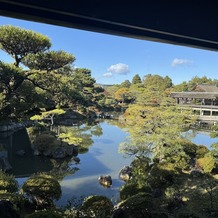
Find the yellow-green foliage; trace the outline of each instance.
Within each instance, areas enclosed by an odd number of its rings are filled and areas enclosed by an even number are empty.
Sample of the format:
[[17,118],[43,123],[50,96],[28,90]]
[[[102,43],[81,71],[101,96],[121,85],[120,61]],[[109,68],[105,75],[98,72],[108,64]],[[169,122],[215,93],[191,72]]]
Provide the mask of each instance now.
[[48,117],[51,117],[55,115],[60,115],[65,113],[67,112],[62,109],[53,109],[53,110],[42,112],[41,111],[41,115],[35,115],[30,118],[30,120],[42,120]]
[[69,143],[67,144],[72,144],[77,145],[81,144],[83,140],[81,139],[83,138],[75,137],[72,132],[67,132],[69,133],[62,133],[58,136],[61,140],[62,138],[62,141]]
[[2,94],[4,93],[0,93],[0,109],[2,109],[5,103],[4,104],[5,100],[5,95]]
[[26,129],[31,142],[32,143],[33,143],[35,139],[39,134],[40,136],[40,132],[45,131],[45,126],[42,125],[41,126],[38,122],[37,125],[27,128]]
[[67,112],[62,109],[55,109],[48,111],[44,112],[43,111],[41,116],[45,118],[49,116],[56,115],[60,115],[65,113]]
[[44,119],[39,115],[35,115],[31,117],[30,120],[39,120]]
[[205,173],[211,173],[211,172],[215,166],[215,161],[213,157],[211,156],[205,156],[205,157],[197,159],[197,164],[202,168]]
[[177,169],[175,169],[175,164],[167,162],[163,162],[164,163],[160,163],[158,166],[159,169],[162,170],[170,171],[175,174],[179,174],[178,173]]
[[44,174],[45,173],[42,173],[31,176],[26,182],[25,182],[21,190],[21,191],[34,198],[41,199],[42,199],[47,202],[49,202],[53,200],[54,199],[58,200],[60,198],[61,194],[61,187],[59,183],[55,178],[50,175]]
[[18,185],[17,181],[16,181],[14,176],[8,174],[2,171],[0,171],[0,191],[4,191],[13,193],[14,192],[18,191]]

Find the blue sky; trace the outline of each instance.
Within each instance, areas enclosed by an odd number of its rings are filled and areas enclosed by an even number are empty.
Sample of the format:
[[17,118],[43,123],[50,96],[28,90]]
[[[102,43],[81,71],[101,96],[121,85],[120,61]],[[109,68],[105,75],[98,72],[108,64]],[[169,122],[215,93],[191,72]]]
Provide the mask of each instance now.
[[[206,76],[213,79],[218,79],[218,52],[210,51],[188,47],[148,41],[110,35],[97,33],[75,29],[33,22],[15,19],[3,17],[0,16],[0,25],[12,25],[38,32],[47,36],[51,39],[52,45],[51,50],[63,50],[74,55],[76,59],[74,63],[75,67],[83,68],[87,68],[91,70],[92,76],[96,79],[97,83],[108,84],[118,84],[126,80],[130,80],[130,83],[135,74],[139,74],[142,78],[148,74],[157,74],[164,77],[169,76],[172,80],[174,84],[178,84],[184,81],[188,81],[197,75],[199,77]],[[0,60],[7,62],[12,61],[4,52],[0,51]]]

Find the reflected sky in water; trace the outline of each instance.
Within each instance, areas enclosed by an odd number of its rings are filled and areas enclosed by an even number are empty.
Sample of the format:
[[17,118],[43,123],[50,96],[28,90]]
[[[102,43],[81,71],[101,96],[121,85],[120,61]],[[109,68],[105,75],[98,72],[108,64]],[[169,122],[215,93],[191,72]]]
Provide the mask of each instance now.
[[[108,124],[107,122],[102,122],[104,123],[100,123],[103,133],[100,137],[93,136],[93,145],[89,148],[89,152],[84,154],[78,154],[81,161],[80,164],[76,165],[79,169],[75,174],[70,176],[66,176],[61,182],[62,190],[62,197],[57,203],[57,205],[66,205],[67,201],[74,196],[79,197],[83,196],[96,195],[103,195],[109,197],[112,201],[116,201],[119,197],[119,191],[120,187],[125,183],[118,178],[118,174],[121,168],[126,165],[130,165],[131,159],[129,158],[124,158],[122,154],[119,153],[119,144],[125,140],[128,134],[116,126]],[[102,186],[98,183],[98,177],[101,175],[106,175],[108,174],[112,176],[113,183],[111,188],[106,188]]]
[[210,133],[205,131],[206,132],[200,131],[198,131],[196,137],[193,138],[192,141],[193,142],[196,144],[200,145],[204,145],[208,147],[209,149],[211,145],[212,144],[218,142],[218,138],[212,138],[210,137]]
[[[83,154],[79,154],[80,161],[79,165],[72,161],[70,164],[71,169],[72,168],[76,167],[80,169],[73,174],[66,176],[60,182],[62,189],[62,196],[60,200],[55,203],[59,206],[65,206],[69,200],[75,197],[79,199],[91,195],[102,195],[106,196],[115,202],[119,199],[119,189],[125,183],[118,178],[118,173],[123,166],[131,164],[131,159],[126,157],[119,153],[119,144],[127,138],[128,134],[127,132],[114,125],[110,124],[105,121],[98,124],[101,126],[103,134],[100,137],[92,135],[93,145],[90,146],[88,152]],[[14,155],[13,162],[16,167],[13,167],[14,172],[19,171],[17,175],[20,175],[20,169],[23,172],[31,169],[34,170],[40,169],[40,171],[48,171],[51,164],[48,158],[46,159],[40,157],[32,156],[28,157],[28,156],[21,157]],[[218,141],[217,137],[214,139],[210,138],[209,132],[200,132],[198,131],[194,132],[190,130],[186,136],[191,138],[192,142],[210,147],[211,144]],[[108,188],[101,186],[98,182],[98,177],[101,175],[107,175],[108,173],[112,177],[113,182],[112,187]],[[20,145],[24,145],[24,138],[20,132],[15,134],[13,143],[17,150]],[[18,177],[19,184],[22,185],[28,177],[20,178]],[[30,158],[32,163],[27,162],[25,159]],[[20,136],[23,140],[18,140]],[[22,165],[21,159],[24,163]]]

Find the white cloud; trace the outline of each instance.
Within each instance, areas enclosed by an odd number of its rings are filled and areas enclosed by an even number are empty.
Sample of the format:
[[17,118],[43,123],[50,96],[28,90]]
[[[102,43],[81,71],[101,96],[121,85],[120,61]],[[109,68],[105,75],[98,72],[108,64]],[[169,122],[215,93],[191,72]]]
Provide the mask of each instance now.
[[108,73],[104,73],[103,76],[104,77],[105,77],[109,78],[113,76],[111,72],[106,72]]
[[171,66],[174,67],[180,65],[189,65],[193,63],[193,61],[186,59],[182,59],[176,58],[172,61]]
[[115,74],[125,75],[129,73],[129,66],[125,64],[121,63],[117,63],[119,64],[112,65],[107,69],[108,73]]

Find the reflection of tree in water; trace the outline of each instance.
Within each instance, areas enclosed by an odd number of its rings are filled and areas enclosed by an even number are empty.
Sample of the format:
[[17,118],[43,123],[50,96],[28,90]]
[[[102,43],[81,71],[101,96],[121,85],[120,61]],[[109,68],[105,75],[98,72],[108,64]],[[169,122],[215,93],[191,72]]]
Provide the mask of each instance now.
[[102,129],[100,125],[95,125],[97,126],[93,126],[90,131],[92,135],[100,137],[103,133]]
[[66,160],[67,159],[63,160],[59,160],[51,159],[51,160],[53,166],[52,170],[51,170],[47,173],[51,175],[58,180],[62,180],[65,176],[72,175],[77,171],[80,169],[77,167],[72,166],[71,164],[72,160],[69,158]]
[[[49,134],[51,134],[55,137],[57,137],[57,141],[63,141],[70,145],[75,145],[78,149],[77,153],[73,153],[73,157],[66,157],[63,159],[57,159],[49,158],[49,163],[50,162],[52,166],[49,171],[46,172],[59,180],[62,180],[65,176],[69,175],[73,175],[75,172],[79,170],[79,168],[74,165],[76,160],[72,159],[79,153],[80,154],[88,152],[89,148],[93,143],[92,137],[93,135],[98,137],[102,135],[103,134],[102,129],[98,122],[90,122],[90,121],[80,126],[57,126],[53,128],[53,132],[49,132]],[[33,144],[34,139],[41,134],[46,132],[47,134],[46,128],[42,129],[37,126],[33,126],[35,127],[28,128],[28,132],[29,136],[32,140],[31,140]],[[48,159],[48,157],[42,157],[47,159]]]
[[[77,146],[78,144],[78,150],[80,154],[88,152],[89,147],[93,144],[92,135],[98,136],[98,137],[102,135],[103,134],[102,129],[100,125],[96,125],[96,123],[88,123],[81,126],[74,126],[70,127],[64,126],[60,127],[60,135],[65,135],[65,141],[68,142],[74,142]],[[73,160],[70,158],[65,158],[64,160],[60,160],[52,159],[51,160],[53,166],[52,170],[48,172],[50,174],[59,180],[62,180],[65,176],[72,175],[77,171],[79,170],[79,168],[74,166],[73,165]]]
[[79,154],[88,152],[89,148],[93,143],[92,136],[101,136],[103,133],[101,126],[97,123],[96,122],[92,122],[92,123],[89,122],[85,124],[80,126],[70,126],[72,127],[65,126],[61,126],[60,129],[60,135],[66,138],[64,140],[69,143],[69,142],[73,142],[74,144],[78,145]]
[[109,119],[111,120],[104,121],[111,125],[112,125],[116,126],[123,130],[126,129],[126,124],[122,122],[118,121],[120,120],[113,119]]

